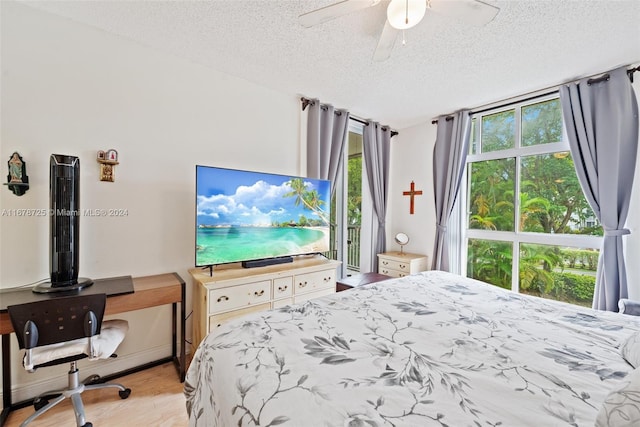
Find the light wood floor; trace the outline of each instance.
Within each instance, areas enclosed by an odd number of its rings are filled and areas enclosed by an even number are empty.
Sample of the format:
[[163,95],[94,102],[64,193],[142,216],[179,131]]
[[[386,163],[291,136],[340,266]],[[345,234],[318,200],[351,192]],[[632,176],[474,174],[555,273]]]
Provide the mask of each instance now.
[[[114,380],[132,389],[131,395],[125,400],[120,399],[116,389],[93,390],[82,393],[87,421],[92,422],[95,427],[120,427],[133,426],[182,427],[188,425],[183,389],[173,364],[168,363]],[[69,399],[65,400],[28,425],[34,427],[75,427],[75,421],[74,412]],[[35,409],[31,406],[11,412],[5,424],[6,427],[14,427],[19,426],[21,422],[33,413]]]

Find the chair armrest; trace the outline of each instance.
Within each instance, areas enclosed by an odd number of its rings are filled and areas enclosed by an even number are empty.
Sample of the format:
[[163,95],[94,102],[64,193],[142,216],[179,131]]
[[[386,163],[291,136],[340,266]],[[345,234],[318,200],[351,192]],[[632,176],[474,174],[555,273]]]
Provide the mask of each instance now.
[[93,338],[97,333],[98,323],[96,315],[93,311],[88,311],[85,316],[84,321],[84,328],[85,336],[88,337],[88,347],[87,354],[91,359],[96,358],[96,353],[93,342]]
[[23,333],[24,335],[24,344],[26,349],[24,358],[25,362],[25,367],[29,366],[26,370],[33,371],[33,364],[32,360],[33,356],[33,349],[37,347],[38,343],[39,336],[38,329],[35,323],[29,320],[25,324]]
[[618,303],[619,311],[620,313],[632,315],[636,316],[640,316],[640,301],[636,301],[628,299],[620,299]]

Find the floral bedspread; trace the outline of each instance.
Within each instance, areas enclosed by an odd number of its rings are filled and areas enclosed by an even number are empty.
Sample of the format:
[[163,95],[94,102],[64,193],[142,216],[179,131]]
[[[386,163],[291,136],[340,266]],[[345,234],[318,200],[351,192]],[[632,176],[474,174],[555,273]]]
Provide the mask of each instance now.
[[453,274],[433,271],[377,283],[280,309],[258,313],[224,324],[201,343],[188,370],[185,388],[190,426],[453,426],[592,426],[607,393],[620,384],[633,368],[620,356],[620,342],[640,328],[640,318],[615,313],[603,312],[514,293]]

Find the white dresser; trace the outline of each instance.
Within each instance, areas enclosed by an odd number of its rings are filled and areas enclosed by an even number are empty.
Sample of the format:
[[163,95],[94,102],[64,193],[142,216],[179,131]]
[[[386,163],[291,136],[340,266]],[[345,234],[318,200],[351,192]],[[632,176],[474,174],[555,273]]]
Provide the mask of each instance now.
[[295,258],[293,263],[282,264],[252,268],[242,268],[239,263],[215,267],[211,276],[208,271],[197,268],[189,271],[194,280],[193,303],[193,344],[195,348],[209,332],[227,321],[250,313],[277,308],[290,304],[303,302],[310,299],[334,293],[336,289],[337,268],[341,263],[318,256],[304,256]]
[[378,254],[378,273],[394,277],[402,277],[419,272],[428,270],[428,258],[426,255],[409,253],[391,252],[386,252],[384,253]]

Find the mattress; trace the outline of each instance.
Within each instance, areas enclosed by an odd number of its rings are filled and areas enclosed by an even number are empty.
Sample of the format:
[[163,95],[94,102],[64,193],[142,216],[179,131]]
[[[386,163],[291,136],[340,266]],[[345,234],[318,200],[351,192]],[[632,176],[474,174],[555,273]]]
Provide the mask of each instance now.
[[628,394],[617,407],[603,405],[612,393],[628,385],[635,368],[622,356],[621,347],[640,330],[640,317],[595,310],[507,291],[475,280],[443,272],[432,271],[363,286],[281,309],[258,313],[225,324],[206,337],[196,351],[184,384],[190,426],[499,426],[593,426],[597,418],[600,425],[612,425],[628,416],[620,405],[628,405]]

